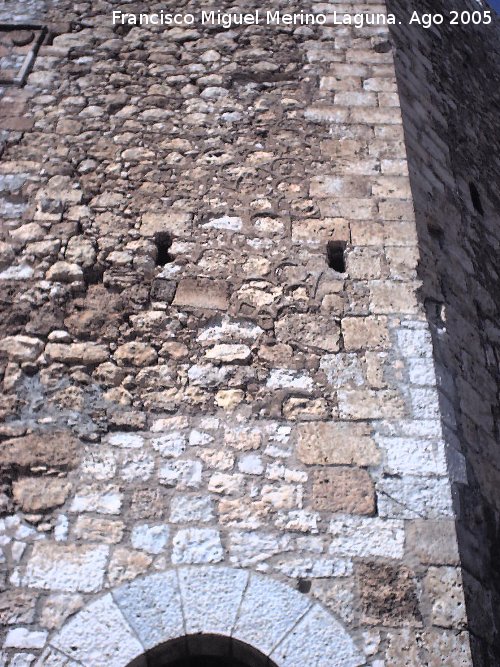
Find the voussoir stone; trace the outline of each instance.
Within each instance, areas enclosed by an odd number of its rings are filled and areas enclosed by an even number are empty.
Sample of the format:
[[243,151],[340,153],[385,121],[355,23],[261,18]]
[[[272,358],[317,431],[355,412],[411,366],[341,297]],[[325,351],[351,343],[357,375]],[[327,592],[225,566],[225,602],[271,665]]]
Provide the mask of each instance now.
[[130,627],[110,594],[107,594],[94,602],[80,612],[68,623],[62,629],[51,642],[53,646],[83,665],[106,665],[106,667],[122,667],[138,656],[142,655],[144,649]]
[[293,629],[290,633],[276,648],[269,657],[282,667],[296,667],[328,665],[328,667],[358,667],[365,664],[365,659],[357,649],[345,629],[329,614],[318,605],[315,605]]
[[266,655],[282,640],[306,611],[311,604],[309,599],[285,585],[251,573],[249,583],[244,594],[236,624],[232,636],[256,648]]
[[187,634],[208,633],[230,636],[237,616],[242,596],[248,581],[248,573],[228,568],[201,567],[195,568],[179,568],[179,580]]
[[115,590],[113,596],[116,603],[146,649],[152,648],[164,642],[185,635],[185,630],[178,579],[175,571],[155,574],[136,580]]

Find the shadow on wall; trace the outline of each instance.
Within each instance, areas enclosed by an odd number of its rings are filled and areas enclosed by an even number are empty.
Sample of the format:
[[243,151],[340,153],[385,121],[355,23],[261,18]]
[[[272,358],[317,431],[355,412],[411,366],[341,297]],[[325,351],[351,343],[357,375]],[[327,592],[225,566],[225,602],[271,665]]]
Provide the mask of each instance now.
[[[475,667],[500,666],[500,563],[497,556],[500,543],[500,452],[499,435],[500,413],[500,331],[497,326],[500,312],[500,138],[497,113],[500,106],[500,19],[496,18],[491,26],[444,26],[428,31],[407,24],[406,18],[412,9],[405,0],[389,0],[387,9],[405,19],[392,32],[396,50],[396,67],[421,256],[419,273],[423,283],[422,294],[432,331],[449,468],[453,484],[460,554]],[[420,11],[447,13],[446,2],[426,1]],[[473,4],[462,0],[453,9],[470,11]]]

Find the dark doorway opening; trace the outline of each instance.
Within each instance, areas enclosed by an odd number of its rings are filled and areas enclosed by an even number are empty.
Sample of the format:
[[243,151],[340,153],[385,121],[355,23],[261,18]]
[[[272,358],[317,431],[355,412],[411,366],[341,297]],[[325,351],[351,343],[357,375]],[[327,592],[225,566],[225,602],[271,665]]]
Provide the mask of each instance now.
[[128,665],[128,667],[176,667],[278,667],[275,663],[257,649],[245,643],[227,636],[208,634],[197,634],[177,638],[151,649]]
[[248,664],[242,662],[234,658],[226,658],[214,656],[195,656],[191,657],[183,658],[171,664],[171,667],[249,667]]

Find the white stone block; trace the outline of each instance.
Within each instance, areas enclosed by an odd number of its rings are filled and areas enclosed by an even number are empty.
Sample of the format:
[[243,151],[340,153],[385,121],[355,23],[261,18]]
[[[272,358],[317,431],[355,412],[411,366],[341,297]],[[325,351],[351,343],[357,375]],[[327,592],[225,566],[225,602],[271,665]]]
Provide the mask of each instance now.
[[305,596],[282,584],[252,573],[242,601],[239,615],[233,633],[233,637],[250,645],[267,655],[288,633],[311,605],[310,600]]
[[406,477],[402,479],[392,478],[381,480],[376,486],[378,498],[378,510],[381,517],[408,519],[413,518],[435,518],[453,516],[451,492],[448,478]]
[[400,438],[376,438],[377,445],[385,452],[385,470],[391,474],[428,475],[445,475],[447,471],[443,444],[427,440]]
[[8,630],[3,646],[5,648],[32,649],[39,649],[44,647],[48,633],[46,632],[31,631],[27,628],[19,627]]
[[35,544],[23,578],[23,585],[30,587],[69,592],[79,591],[88,593],[97,591],[102,588],[104,573],[108,557],[109,547],[102,545],[87,545],[83,546],[50,544],[45,542]]
[[180,489],[198,488],[201,483],[202,467],[200,461],[186,460],[180,460],[167,463],[159,470],[159,482],[168,486],[174,486]]
[[152,554],[159,554],[164,550],[168,541],[170,529],[165,525],[150,526],[145,524],[134,527],[131,537],[131,541],[134,548],[142,550]]
[[133,448],[141,448],[144,443],[144,438],[141,436],[133,433],[123,432],[117,432],[110,435],[108,439],[109,444],[119,447],[128,449]]
[[369,557],[376,556],[399,559],[403,557],[404,549],[404,522],[395,520],[384,520],[379,518],[347,517],[336,518],[331,521],[329,531],[332,535],[332,541],[329,548],[329,553],[335,555],[347,555],[361,557]]
[[119,609],[113,600],[112,596],[108,594],[91,603],[67,623],[51,642],[53,646],[82,664],[89,666],[106,665],[106,667],[123,667],[138,656],[143,654],[144,650]]
[[219,532],[213,529],[193,528],[189,528],[178,531],[174,538],[173,542],[172,563],[177,564],[214,563],[220,562],[224,557],[224,552],[222,546]]
[[80,663],[75,662],[52,647],[48,647],[42,654],[33,667],[81,667]]
[[174,523],[182,523],[199,522],[203,523],[211,521],[214,517],[214,510],[212,500],[210,496],[176,496],[172,498],[170,510],[170,521]]
[[146,649],[150,649],[162,643],[185,635],[185,631],[177,573],[173,570],[168,572],[150,575],[123,586],[113,592],[113,597],[116,603]]
[[352,640],[342,626],[329,614],[318,605],[315,605],[270,655],[271,660],[275,661],[281,667],[341,667],[358,667],[365,663],[365,659],[356,648]]
[[247,572],[221,567],[199,567],[197,568],[181,568],[178,572],[187,634],[208,633],[230,636],[235,623],[241,600],[249,576]]

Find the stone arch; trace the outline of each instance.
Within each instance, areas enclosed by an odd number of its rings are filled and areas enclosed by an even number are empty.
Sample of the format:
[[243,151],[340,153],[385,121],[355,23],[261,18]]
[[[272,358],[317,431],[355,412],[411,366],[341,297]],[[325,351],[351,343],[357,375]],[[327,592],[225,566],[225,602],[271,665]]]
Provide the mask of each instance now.
[[153,652],[175,647],[177,639],[196,636],[203,642],[203,636],[218,635],[252,647],[279,667],[360,667],[365,661],[342,625],[323,607],[289,586],[262,575],[226,567],[206,566],[189,566],[149,575],[135,580],[99,597],[70,619],[50,640],[49,645],[37,663],[37,667],[146,667]]

